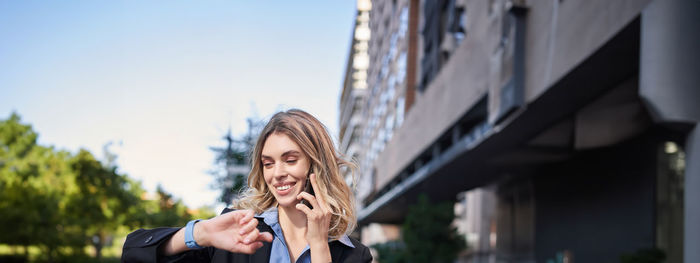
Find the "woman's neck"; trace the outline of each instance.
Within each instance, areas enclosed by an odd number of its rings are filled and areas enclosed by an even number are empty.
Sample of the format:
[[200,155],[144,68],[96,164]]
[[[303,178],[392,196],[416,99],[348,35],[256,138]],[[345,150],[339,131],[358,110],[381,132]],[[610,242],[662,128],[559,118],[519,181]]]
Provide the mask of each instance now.
[[278,206],[278,219],[283,232],[287,241],[288,242],[292,241],[305,240],[305,235],[307,227],[307,220],[306,216],[303,212],[299,210],[294,207],[286,207]]

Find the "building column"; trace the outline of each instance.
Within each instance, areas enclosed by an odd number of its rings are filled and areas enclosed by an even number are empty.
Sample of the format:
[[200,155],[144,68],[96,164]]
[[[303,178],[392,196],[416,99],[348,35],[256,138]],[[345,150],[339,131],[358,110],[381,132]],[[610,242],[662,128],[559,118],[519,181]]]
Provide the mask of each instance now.
[[700,127],[696,126],[690,134],[687,139],[685,147],[686,155],[685,179],[684,200],[684,262],[700,262],[700,233],[700,206],[700,172]]
[[700,24],[698,17],[700,10],[700,1],[690,0],[654,0],[643,10],[641,18],[639,93],[656,123],[678,125],[691,128],[685,144],[686,153],[684,211],[684,262],[700,262],[700,205],[700,144],[700,128],[697,124],[700,120],[700,106],[696,103],[700,97],[700,75],[697,71],[700,67]]

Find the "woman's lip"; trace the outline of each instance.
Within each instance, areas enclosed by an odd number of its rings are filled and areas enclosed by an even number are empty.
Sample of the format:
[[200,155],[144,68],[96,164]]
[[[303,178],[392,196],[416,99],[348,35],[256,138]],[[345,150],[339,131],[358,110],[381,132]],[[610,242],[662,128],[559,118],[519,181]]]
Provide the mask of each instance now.
[[278,187],[286,185],[293,185],[297,182],[286,182],[282,183],[278,183],[273,185],[275,188]]
[[297,182],[290,184],[282,184],[282,186],[285,185],[290,185],[290,187],[284,190],[279,190],[276,186],[275,189],[280,196],[283,196],[289,194],[294,188],[294,186],[296,183]]

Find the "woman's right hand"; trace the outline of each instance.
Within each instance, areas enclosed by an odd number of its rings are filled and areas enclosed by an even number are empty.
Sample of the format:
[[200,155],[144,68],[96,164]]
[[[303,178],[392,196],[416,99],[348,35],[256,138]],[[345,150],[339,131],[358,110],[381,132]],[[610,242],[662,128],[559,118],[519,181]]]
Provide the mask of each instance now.
[[195,224],[193,234],[196,242],[201,246],[210,246],[236,253],[252,254],[258,249],[263,246],[262,242],[272,242],[273,236],[267,232],[260,232],[257,228],[258,221],[254,216],[254,212],[250,210],[235,210],[207,220],[201,221]]

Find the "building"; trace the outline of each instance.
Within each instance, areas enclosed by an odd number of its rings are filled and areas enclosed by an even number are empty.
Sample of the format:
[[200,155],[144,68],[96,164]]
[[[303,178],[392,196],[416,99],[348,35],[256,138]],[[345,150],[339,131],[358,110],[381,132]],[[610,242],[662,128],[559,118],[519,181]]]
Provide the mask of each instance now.
[[[357,12],[351,39],[350,51],[349,51],[341,95],[339,102],[339,150],[349,158],[357,162],[361,159],[364,153],[361,137],[364,127],[362,107],[367,102],[367,78],[369,62],[369,56],[368,52],[371,33],[369,26],[369,15],[371,8],[371,4],[370,0],[358,0],[357,5]],[[361,180],[366,178],[352,178],[350,171],[344,171],[348,183],[352,184],[354,179],[356,184],[363,185]],[[354,175],[361,175],[359,168]],[[369,189],[369,185],[365,183],[365,189]],[[362,192],[361,186],[356,191]],[[358,200],[357,204],[362,204]]]
[[339,102],[339,110],[340,114],[339,123],[340,128],[339,141],[339,147],[342,152],[353,159],[358,159],[361,153],[360,134],[362,131],[361,106],[366,102],[367,78],[367,71],[369,63],[368,47],[368,43],[371,33],[369,29],[369,12],[372,3],[368,0],[363,1],[358,1],[356,19],[352,37],[341,95]]
[[[362,118],[364,125],[361,135],[363,150],[361,161],[361,174],[365,177],[362,186],[376,186],[376,162],[379,155],[384,149],[387,142],[391,140],[395,129],[403,124],[406,111],[410,109],[414,94],[413,87],[409,80],[415,78],[415,65],[416,41],[408,41],[416,38],[417,15],[409,12],[411,3],[416,5],[418,1],[403,0],[390,2],[386,1],[375,1],[372,5],[369,24],[373,36],[369,42],[369,57],[367,98],[362,107]],[[363,202],[373,191],[364,188],[358,194],[358,198]]]
[[465,223],[462,228],[482,249],[486,256],[466,256],[465,261],[532,262],[573,258],[577,262],[617,261],[621,256],[643,249],[657,249],[666,253],[668,262],[700,262],[700,227],[692,223],[700,221],[700,184],[700,106],[695,102],[700,96],[699,18],[700,2],[677,0],[608,1],[604,0],[450,0],[423,1],[373,1],[370,16],[369,64],[365,102],[362,106],[361,175],[369,182],[359,215],[360,225],[401,223],[408,207],[423,192],[435,200],[460,200],[463,218],[479,224]]

